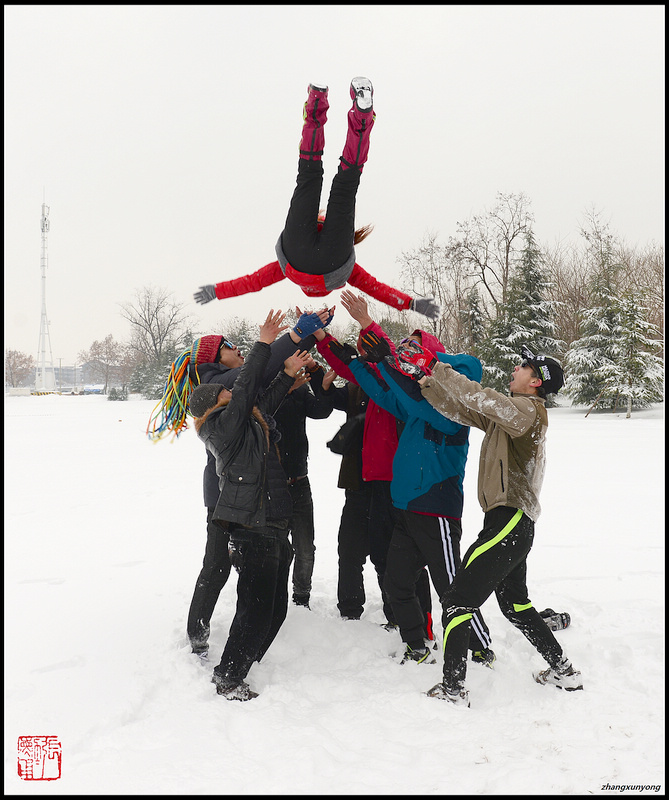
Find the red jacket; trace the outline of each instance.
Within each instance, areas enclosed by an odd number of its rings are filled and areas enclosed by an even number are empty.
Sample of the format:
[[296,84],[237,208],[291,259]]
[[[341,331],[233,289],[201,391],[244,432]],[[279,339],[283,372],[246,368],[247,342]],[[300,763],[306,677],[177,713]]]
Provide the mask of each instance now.
[[[362,456],[362,476],[364,481],[379,480],[391,481],[393,476],[392,463],[398,443],[397,422],[393,415],[379,406],[370,397],[365,417]],[[318,351],[339,376],[357,385],[356,381],[347,365],[334,355],[328,345],[333,338],[330,334],[326,334],[325,338],[317,343]],[[389,342],[392,351],[395,352],[394,344],[377,324],[374,322],[363,331],[372,331]]]
[[[259,291],[286,278],[277,260],[266,265],[255,272],[245,276],[215,284],[216,295],[219,300]],[[356,262],[346,283],[350,285],[379,301],[399,310],[405,310],[410,308],[412,297],[405,293],[377,280],[364,270]],[[303,292],[309,296],[326,296],[329,292],[321,287],[311,287],[298,283]],[[299,273],[300,280],[305,282],[313,278],[313,284],[317,283],[320,276],[310,276],[303,273]],[[292,270],[287,270],[289,278],[298,271]]]

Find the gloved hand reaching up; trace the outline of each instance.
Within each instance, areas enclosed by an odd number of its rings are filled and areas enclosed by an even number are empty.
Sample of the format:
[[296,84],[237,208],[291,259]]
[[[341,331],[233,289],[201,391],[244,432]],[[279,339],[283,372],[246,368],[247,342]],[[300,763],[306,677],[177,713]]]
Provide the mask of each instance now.
[[355,348],[346,343],[342,344],[335,339],[333,339],[327,344],[334,356],[347,365],[355,358],[359,355]]
[[365,361],[376,363],[380,362],[386,357],[392,355],[390,345],[386,339],[378,337],[375,333],[369,331],[361,335],[360,342],[364,350],[362,357]]

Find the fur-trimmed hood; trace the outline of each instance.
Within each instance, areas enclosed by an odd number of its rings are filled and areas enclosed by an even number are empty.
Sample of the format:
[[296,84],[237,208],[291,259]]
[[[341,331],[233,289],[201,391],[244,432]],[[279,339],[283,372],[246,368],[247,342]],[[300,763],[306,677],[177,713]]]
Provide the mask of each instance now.
[[[194,424],[196,432],[198,433],[204,423],[211,414],[218,409],[225,408],[231,400],[228,396],[224,398],[220,398],[216,405],[210,408],[200,417],[194,418]],[[252,415],[258,422],[261,426],[265,434],[269,446],[270,438],[270,431],[269,426],[258,407],[254,406],[252,410]]]

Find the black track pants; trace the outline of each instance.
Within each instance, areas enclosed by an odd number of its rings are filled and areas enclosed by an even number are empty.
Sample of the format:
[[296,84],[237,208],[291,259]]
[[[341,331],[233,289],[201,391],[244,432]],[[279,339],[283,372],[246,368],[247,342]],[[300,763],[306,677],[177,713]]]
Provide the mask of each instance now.
[[449,589],[441,596],[444,632],[444,683],[451,689],[460,688],[464,685],[467,664],[466,653],[471,620],[488,597],[495,591],[501,611],[527,638],[551,666],[556,666],[562,655],[562,649],[549,628],[529,600],[526,579],[527,566],[526,560],[532,546],[534,534],[534,522],[519,509],[504,507],[497,507],[486,513],[484,519],[484,528],[463,557],[462,565]]
[[[397,521],[390,544],[384,584],[392,605],[396,621],[399,626],[403,641],[413,647],[423,645],[423,616],[415,589],[418,577],[426,565],[439,598],[450,587],[460,563],[461,520],[415,513],[398,509]],[[490,647],[491,642],[489,629],[477,610],[471,630],[471,650],[477,650]]]

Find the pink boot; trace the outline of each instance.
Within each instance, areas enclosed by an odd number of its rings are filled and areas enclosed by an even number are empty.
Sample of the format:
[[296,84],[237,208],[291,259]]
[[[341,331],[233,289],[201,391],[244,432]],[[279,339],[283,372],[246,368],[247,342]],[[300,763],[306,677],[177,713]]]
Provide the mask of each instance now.
[[353,105],[348,114],[348,128],[346,141],[341,159],[341,169],[345,170],[352,166],[357,166],[361,171],[368,157],[370,133],[375,121],[375,115],[373,111],[373,88],[370,79],[359,77],[352,80],[350,91]]
[[324,126],[327,120],[327,111],[330,105],[327,98],[328,88],[310,84],[308,98],[304,106],[303,118],[304,122],[300,147],[300,159],[321,161],[324,149]]

